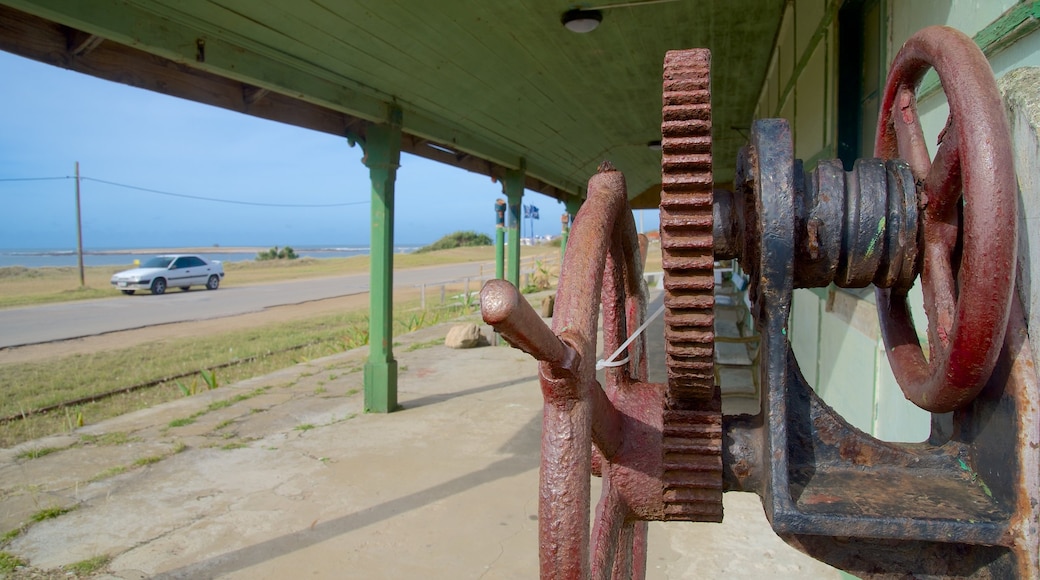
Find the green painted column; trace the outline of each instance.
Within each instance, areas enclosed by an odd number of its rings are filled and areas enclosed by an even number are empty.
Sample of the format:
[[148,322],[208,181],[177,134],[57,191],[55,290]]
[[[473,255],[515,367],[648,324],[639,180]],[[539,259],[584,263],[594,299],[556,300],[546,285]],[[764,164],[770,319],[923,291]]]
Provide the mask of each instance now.
[[509,240],[508,272],[506,279],[519,289],[520,285],[520,233],[521,205],[524,188],[525,168],[523,163],[520,169],[507,171],[503,184],[503,189],[507,199],[508,211],[508,221],[507,225]]
[[564,203],[567,211],[561,218],[562,225],[561,254],[561,265],[565,256],[566,248],[569,237],[570,226],[583,201],[581,198],[573,197],[568,197]]
[[569,236],[570,224],[570,216],[568,212],[561,215],[561,236],[560,255],[561,265],[564,259],[566,247]]
[[496,266],[496,272],[495,277],[498,279],[504,279],[504,273],[505,260],[504,249],[505,227],[506,200],[497,199],[495,204],[496,218],[496,240],[495,244]]
[[370,171],[371,191],[370,292],[369,355],[364,368],[364,403],[366,412],[388,413],[397,409],[397,363],[392,354],[393,290],[394,187],[397,169],[400,164],[401,110],[394,108],[390,110],[387,123],[368,126],[363,161]]

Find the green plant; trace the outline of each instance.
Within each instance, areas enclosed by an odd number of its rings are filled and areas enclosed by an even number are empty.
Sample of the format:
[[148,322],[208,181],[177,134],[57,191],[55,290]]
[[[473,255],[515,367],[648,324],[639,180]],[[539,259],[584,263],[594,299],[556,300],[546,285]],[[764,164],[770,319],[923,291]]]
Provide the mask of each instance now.
[[307,423],[296,426],[294,429],[298,431],[306,431],[311,430],[316,428],[316,426],[312,424],[308,423]]
[[136,437],[132,437],[126,432],[118,431],[97,435],[82,435],[80,439],[83,443],[107,446],[114,446],[139,441],[140,439]]
[[479,307],[479,295],[475,292],[465,292],[461,297],[461,308],[464,314],[470,314],[474,309]]
[[64,448],[52,447],[34,447],[20,452],[16,455],[16,459],[37,459],[58,451],[60,451]]
[[223,408],[230,407],[233,403],[233,401],[229,399],[224,399],[226,400],[214,401],[208,405],[206,411],[209,412],[215,411]]
[[107,567],[111,560],[111,556],[105,555],[100,555],[64,566],[64,569],[76,575],[89,575],[98,572]]
[[7,532],[0,536],[0,546],[6,545],[11,541],[21,535],[23,531],[21,527],[17,527]]
[[47,520],[56,518],[69,512],[74,510],[76,506],[71,506],[69,507],[54,507],[46,508],[35,513],[30,516],[30,520],[33,522],[41,522]]
[[209,390],[213,390],[219,387],[215,371],[207,370],[201,370],[200,373]]
[[186,385],[180,380],[175,381],[176,385],[185,397],[196,395],[198,391],[198,383],[197,378],[193,378],[193,379],[190,385]]
[[531,284],[538,290],[544,290],[550,288],[551,284],[551,278],[552,274],[549,268],[543,260],[536,260],[535,262],[534,271],[531,276]]
[[189,425],[195,422],[196,418],[194,416],[188,417],[180,418],[173,420],[168,423],[168,427],[172,428],[184,426]]
[[94,482],[99,481],[125,473],[128,469],[127,466],[114,466],[97,474],[88,480],[90,482]]
[[139,458],[133,462],[133,466],[145,466],[154,464],[159,462],[166,458],[166,455],[153,455]]
[[0,551],[0,574],[4,574],[4,575],[12,573],[19,567],[27,566],[29,564],[26,561],[6,551]]

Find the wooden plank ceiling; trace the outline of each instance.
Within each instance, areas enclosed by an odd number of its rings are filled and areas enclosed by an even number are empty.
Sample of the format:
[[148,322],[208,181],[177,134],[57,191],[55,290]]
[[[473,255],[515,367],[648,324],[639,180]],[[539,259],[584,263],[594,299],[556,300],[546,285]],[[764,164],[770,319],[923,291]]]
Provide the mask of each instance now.
[[602,160],[609,160],[626,173],[631,198],[646,191],[651,200],[660,183],[660,154],[646,145],[660,139],[662,61],[666,50],[696,47],[711,48],[715,179],[719,183],[732,182],[737,150],[745,141],[739,129],[750,125],[785,0],[653,0],[641,2],[602,1],[603,23],[591,33],[576,34],[561,26],[562,13],[579,5],[559,0],[75,0],[0,0],[0,49],[105,78],[338,135],[363,137],[367,123],[385,120],[390,103],[402,109],[403,150],[496,177],[524,162],[528,173],[527,188],[561,199],[584,193],[584,183]]

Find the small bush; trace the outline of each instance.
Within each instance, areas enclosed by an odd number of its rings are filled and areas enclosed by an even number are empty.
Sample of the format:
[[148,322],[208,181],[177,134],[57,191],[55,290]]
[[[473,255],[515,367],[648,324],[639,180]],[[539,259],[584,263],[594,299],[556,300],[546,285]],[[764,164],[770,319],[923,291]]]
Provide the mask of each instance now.
[[463,247],[480,246],[489,246],[493,245],[492,239],[485,234],[478,233],[473,231],[459,231],[445,236],[432,244],[428,245],[416,250],[416,253],[422,253]]
[[294,260],[299,258],[294,249],[289,246],[280,249],[277,245],[268,250],[258,253],[255,259],[258,261],[277,260]]

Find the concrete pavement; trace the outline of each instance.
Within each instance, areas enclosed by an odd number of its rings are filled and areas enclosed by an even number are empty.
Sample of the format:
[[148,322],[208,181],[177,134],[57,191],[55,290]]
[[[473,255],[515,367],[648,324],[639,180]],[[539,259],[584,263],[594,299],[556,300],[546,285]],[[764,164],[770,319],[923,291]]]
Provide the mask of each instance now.
[[[504,346],[451,351],[442,345],[448,324],[396,338],[401,411],[387,415],[362,414],[362,349],[304,363],[282,371],[52,437],[0,451],[0,533],[15,528],[46,507],[74,508],[61,516],[30,525],[3,550],[29,560],[37,568],[53,568],[100,555],[110,555],[109,578],[529,578],[538,576],[537,499],[541,402],[536,363],[521,352]],[[651,523],[648,578],[837,578],[839,573],[788,548],[769,528],[756,495],[727,493],[725,524]],[[26,459],[24,450],[60,448],[38,459]]]

